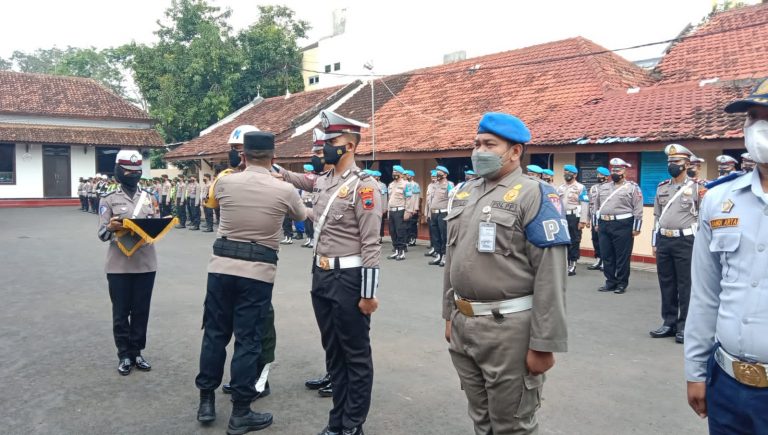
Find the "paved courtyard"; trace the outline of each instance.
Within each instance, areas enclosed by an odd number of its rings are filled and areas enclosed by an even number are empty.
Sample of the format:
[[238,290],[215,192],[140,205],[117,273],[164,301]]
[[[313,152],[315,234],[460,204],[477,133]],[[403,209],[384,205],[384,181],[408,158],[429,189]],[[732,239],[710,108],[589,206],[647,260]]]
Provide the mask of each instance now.
[[[174,229],[158,246],[159,266],[152,304],[146,356],[153,364],[152,372],[118,376],[106,279],[103,267],[106,246],[96,238],[97,217],[68,208],[0,209],[2,259],[0,263],[0,386],[0,433],[83,434],[224,434],[231,404],[217,392],[218,420],[210,427],[202,427],[194,420],[199,395],[193,383],[198,365],[206,267],[215,235]],[[547,377],[540,414],[541,434],[706,434],[705,424],[686,405],[682,347],[671,339],[653,340],[647,334],[660,323],[658,285],[654,273],[633,271],[627,295],[597,293],[602,277],[580,265],[577,276],[568,279],[569,353],[557,355],[557,364]],[[404,263],[383,260],[379,310],[372,319],[372,336],[375,367],[373,402],[365,432],[372,434],[425,434],[456,435],[472,433],[464,398],[448,356],[440,313],[442,269],[427,265],[423,247],[416,247]],[[274,297],[278,336],[277,360],[269,376],[273,395],[255,402],[253,409],[273,412],[275,420],[265,434],[315,435],[324,425],[331,401],[303,388],[304,379],[324,372],[323,355],[308,293],[310,282],[310,251],[295,244],[282,249]]]

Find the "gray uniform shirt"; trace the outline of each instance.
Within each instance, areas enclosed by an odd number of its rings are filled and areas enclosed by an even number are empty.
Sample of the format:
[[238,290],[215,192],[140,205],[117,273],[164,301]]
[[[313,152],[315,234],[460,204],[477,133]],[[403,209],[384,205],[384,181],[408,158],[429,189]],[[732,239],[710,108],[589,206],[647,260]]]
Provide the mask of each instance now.
[[700,227],[694,242],[692,266],[692,291],[685,332],[685,372],[687,381],[705,381],[706,365],[716,340],[726,352],[743,360],[768,364],[768,203],[760,183],[759,172],[755,171],[715,187],[707,192],[702,201],[700,213]]
[[[131,218],[135,209],[141,198],[141,189],[137,189],[135,195],[131,197],[119,187],[116,190],[102,197],[99,203],[99,216],[98,237],[103,241],[109,241],[105,269],[105,273],[143,273],[157,271],[157,261],[155,248],[153,244],[145,244],[129,257],[124,254],[116,244],[114,234],[106,229],[111,217],[126,218]],[[147,190],[142,204],[135,218],[153,218],[155,210],[152,201],[152,195]]]
[[[559,199],[553,188],[539,180],[523,175],[519,168],[493,186],[482,179],[466,182],[456,194],[447,218],[447,254],[444,281],[443,318],[449,320],[455,309],[454,293],[473,301],[497,301],[533,295],[533,307],[529,314],[530,318],[530,349],[542,351],[567,351],[567,335],[565,305],[566,261],[566,245],[570,243],[567,233],[567,223],[563,217]],[[479,222],[495,223],[496,233],[495,252],[478,252]],[[541,233],[543,225],[550,225],[548,234]],[[557,204],[557,209],[550,204]]]
[[558,187],[557,191],[565,210],[573,212],[574,210],[579,218],[580,223],[587,223],[589,218],[589,211],[588,209],[589,199],[586,193],[586,188],[580,183],[574,181],[572,184],[565,183]]
[[449,194],[451,187],[450,182],[445,178],[430,185],[431,189],[428,189],[428,209],[431,213],[440,210],[444,210],[448,208]]
[[[700,194],[701,186],[694,181],[687,178],[681,183],[676,183],[670,179],[664,181],[658,185],[656,195],[654,202],[654,215],[657,228],[678,230],[691,228],[696,223],[700,204]],[[667,206],[675,195],[677,196],[673,203]],[[678,195],[677,194],[680,189],[683,189],[682,193]],[[665,207],[667,207],[666,212],[662,215]]]
[[[595,206],[596,213],[600,215],[611,215],[632,214],[634,218],[633,231],[640,231],[642,225],[643,209],[643,201],[642,192],[640,188],[636,183],[626,180],[620,186],[613,182],[609,182],[599,185],[597,195]],[[614,195],[612,192],[622,189]]]
[[354,172],[358,172],[365,177],[350,183],[332,203],[322,228],[315,227],[316,255],[328,257],[341,257],[361,255],[363,260],[363,266],[367,268],[378,268],[380,263],[380,253],[379,234],[382,216],[381,192],[375,179],[360,172],[358,167],[340,174],[332,170],[318,176],[309,177],[305,174],[299,174],[283,170],[281,174],[285,180],[301,190],[314,190],[312,219],[316,225],[324,212],[332,195],[345,183]]
[[[282,220],[287,213],[294,220],[300,221],[306,219],[306,211],[296,190],[289,184],[273,178],[265,167],[249,166],[244,171],[233,173],[219,178],[214,189],[214,194],[220,206],[220,220],[217,236],[240,242],[254,242],[275,250],[279,249],[279,241],[282,235]],[[259,280],[269,283],[274,283],[277,266],[269,263],[255,262],[212,255],[208,267],[208,272],[226,274]]]
[[406,190],[407,181],[402,178],[391,182],[388,188],[389,200],[388,207],[393,208],[406,207],[405,188]]

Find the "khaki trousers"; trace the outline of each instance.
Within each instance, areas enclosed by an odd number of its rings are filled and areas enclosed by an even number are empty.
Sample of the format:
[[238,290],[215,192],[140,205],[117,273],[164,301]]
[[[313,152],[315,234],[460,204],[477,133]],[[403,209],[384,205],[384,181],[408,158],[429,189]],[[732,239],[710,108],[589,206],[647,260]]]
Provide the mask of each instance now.
[[468,401],[468,413],[474,424],[476,435],[517,435],[538,433],[538,423],[535,412],[539,408],[544,375],[532,376],[528,374],[525,360],[529,345],[531,311],[509,314],[499,321],[492,316],[467,317],[455,310],[452,315],[450,354]]

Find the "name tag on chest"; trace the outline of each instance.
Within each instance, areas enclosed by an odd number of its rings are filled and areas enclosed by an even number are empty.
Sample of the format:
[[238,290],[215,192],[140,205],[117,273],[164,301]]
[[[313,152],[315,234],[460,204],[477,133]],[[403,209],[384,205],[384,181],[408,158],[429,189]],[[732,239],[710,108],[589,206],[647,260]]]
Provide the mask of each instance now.
[[478,252],[482,252],[491,253],[495,252],[496,228],[496,224],[492,222],[480,222],[479,225],[478,244],[477,246]]

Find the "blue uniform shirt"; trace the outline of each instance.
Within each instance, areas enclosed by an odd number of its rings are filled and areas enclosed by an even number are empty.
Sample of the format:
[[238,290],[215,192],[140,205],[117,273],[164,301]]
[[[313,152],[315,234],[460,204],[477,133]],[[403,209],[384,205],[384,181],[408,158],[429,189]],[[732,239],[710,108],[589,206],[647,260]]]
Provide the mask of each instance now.
[[685,332],[685,369],[687,381],[705,381],[707,361],[717,340],[726,352],[743,360],[768,364],[768,204],[761,186],[758,170],[722,184],[708,191],[703,200],[700,211],[700,227],[694,242],[692,270],[692,291]]

